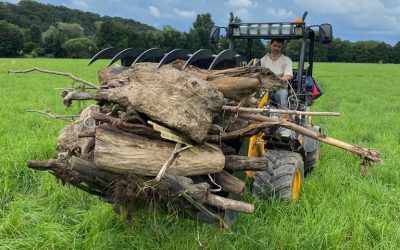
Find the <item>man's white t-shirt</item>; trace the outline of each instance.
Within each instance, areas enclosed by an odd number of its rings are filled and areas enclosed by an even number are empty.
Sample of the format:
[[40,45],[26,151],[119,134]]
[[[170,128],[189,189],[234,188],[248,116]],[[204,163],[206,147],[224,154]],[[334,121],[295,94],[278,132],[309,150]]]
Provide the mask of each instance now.
[[293,76],[292,61],[289,57],[282,55],[277,59],[276,60],[272,60],[270,56],[270,54],[266,54],[262,59],[261,57],[261,66],[269,69],[273,72],[279,77],[281,77],[285,75]]

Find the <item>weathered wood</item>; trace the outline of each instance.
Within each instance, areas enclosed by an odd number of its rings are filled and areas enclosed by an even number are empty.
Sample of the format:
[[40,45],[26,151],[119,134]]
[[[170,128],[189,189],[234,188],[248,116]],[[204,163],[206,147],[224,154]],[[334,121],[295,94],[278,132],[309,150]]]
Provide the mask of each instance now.
[[223,94],[209,84],[209,83],[186,72],[178,70],[167,64],[158,70],[155,63],[139,63],[120,74],[110,79],[97,94],[96,99],[115,102],[124,107],[132,106],[136,110],[147,115],[153,120],[158,121],[186,135],[197,142],[203,142],[212,123],[212,118],[220,112],[223,102]]
[[95,120],[104,122],[108,123],[114,127],[117,128],[122,129],[123,131],[132,133],[150,138],[157,139],[162,139],[159,132],[153,129],[153,128],[146,125],[140,124],[134,124],[126,122],[119,118],[113,117],[99,112],[95,112],[91,115]]
[[167,186],[170,195],[180,195],[183,193],[187,194],[197,202],[201,203],[205,202],[207,193],[210,187],[209,183],[203,182],[195,184],[192,179],[183,176],[179,176],[171,174],[165,174],[160,181]]
[[95,96],[95,93],[88,92],[84,92],[74,91],[64,90],[62,93],[62,97],[64,97],[63,102],[66,106],[70,107],[72,103],[72,101],[76,100],[80,101],[87,100],[94,100]]
[[245,182],[232,175],[225,171],[220,171],[222,172],[215,173],[215,180],[217,184],[221,186],[222,190],[231,193],[241,195],[243,194],[245,187]]
[[108,184],[116,180],[116,179],[121,175],[110,172],[104,170],[97,167],[94,163],[94,162],[89,161],[73,156],[71,159],[71,169],[83,175],[90,176],[93,178],[100,178],[107,182],[107,184]]
[[242,107],[228,106],[224,105],[222,108],[225,110],[233,112],[239,112],[260,113],[269,113],[288,114],[297,115],[318,116],[340,116],[340,113],[336,112],[318,112],[306,111],[286,110],[279,109],[259,108],[252,108]]
[[70,73],[59,72],[41,69],[35,67],[30,69],[24,70],[9,70],[8,73],[28,73],[36,71],[43,73],[52,74],[60,76],[64,76],[72,79],[77,82],[80,82],[91,87],[95,89],[99,89],[99,87],[92,83],[82,79],[75,76]]
[[250,214],[254,212],[254,205],[243,202],[230,199],[219,196],[209,193],[207,196],[206,204],[220,208],[226,210],[231,210]]
[[240,114],[239,116],[243,118],[257,121],[274,122],[280,122],[276,125],[284,127],[297,132],[301,134],[314,139],[345,150],[355,154],[359,155],[361,158],[380,163],[383,162],[379,157],[379,153],[376,150],[364,148],[360,146],[347,143],[327,136],[318,132],[314,131],[308,129],[282,119],[276,119],[260,115],[248,114]]
[[98,77],[99,81],[101,84],[105,83],[111,78],[116,76],[129,69],[129,67],[121,66],[115,66],[113,67],[107,67],[99,70],[98,73]]
[[267,158],[263,157],[251,157],[235,155],[226,155],[225,158],[225,169],[233,171],[265,171],[267,168],[268,162]]
[[58,160],[64,162],[68,161],[72,155],[89,158],[92,150],[94,146],[94,137],[79,137],[80,134],[89,134],[95,132],[96,121],[92,117],[93,112],[99,112],[100,107],[96,105],[90,105],[85,109],[81,112],[79,120],[67,126],[62,129],[58,138],[57,142]]
[[[144,176],[156,176],[159,172],[161,168],[170,156],[174,149],[174,144],[164,141],[154,140],[137,135],[127,133],[111,127],[99,126],[96,130],[96,137],[95,150],[94,154],[96,166],[103,169],[118,173],[131,173]],[[168,169],[167,173],[183,176],[199,175],[204,174],[219,172],[223,169],[225,162],[224,156],[220,149],[216,146],[210,146],[205,145],[196,147],[192,150],[187,150],[181,153]]]
[[217,142],[223,140],[227,140],[240,137],[251,135],[258,132],[261,128],[262,129],[273,126],[279,123],[275,122],[257,122],[259,123],[254,123],[244,128],[241,128],[237,130],[225,133],[221,133],[220,135],[209,135],[207,138],[208,141]]
[[[287,83],[278,78],[270,69],[259,67],[238,67],[221,70],[211,70],[211,71],[199,69],[193,66],[188,66],[185,71],[199,78],[206,80],[224,94],[225,97],[237,100],[244,98],[261,89],[267,89],[271,91],[281,89],[287,87]],[[178,60],[170,64],[181,70],[184,63]]]

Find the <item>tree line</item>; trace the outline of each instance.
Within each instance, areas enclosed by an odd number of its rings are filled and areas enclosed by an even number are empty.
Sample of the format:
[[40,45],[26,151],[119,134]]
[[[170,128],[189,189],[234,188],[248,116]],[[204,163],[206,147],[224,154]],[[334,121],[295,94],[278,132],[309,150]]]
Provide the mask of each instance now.
[[[183,48],[193,53],[199,49],[206,48],[212,49],[216,53],[226,48],[228,43],[227,39],[223,35],[219,46],[209,45],[209,34],[214,23],[210,14],[198,14],[189,32],[181,32],[170,26],[165,26],[159,30],[132,20],[117,18],[101,17],[96,14],[69,9],[65,7],[59,7],[37,3],[33,1],[23,0],[16,5],[5,3],[0,3],[0,50],[0,57],[14,57],[18,56],[72,58],[89,58],[102,49],[109,47],[127,48],[132,47],[148,49],[154,47],[169,51],[176,48]],[[336,38],[328,45],[316,43],[314,61],[329,62],[347,62],[376,63],[381,61],[387,63],[400,63],[400,42],[393,46],[384,42],[376,41],[365,41],[353,42]],[[294,40],[285,43],[284,53],[295,61],[299,59],[300,41]],[[267,51],[266,41],[253,41],[252,48],[254,58],[261,58]],[[237,52],[244,56],[246,44],[244,40],[237,43]],[[49,12],[58,18],[48,17]]]

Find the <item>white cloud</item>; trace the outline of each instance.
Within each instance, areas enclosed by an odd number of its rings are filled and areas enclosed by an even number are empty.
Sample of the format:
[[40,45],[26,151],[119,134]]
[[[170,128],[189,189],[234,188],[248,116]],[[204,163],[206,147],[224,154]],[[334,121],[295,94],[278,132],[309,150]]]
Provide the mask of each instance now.
[[150,14],[156,17],[160,17],[160,12],[158,8],[153,6],[149,6],[148,9],[149,7]]
[[176,8],[173,9],[174,14],[180,17],[185,18],[194,18],[192,17],[196,16],[196,12],[195,11],[191,11],[183,10]]
[[73,0],[72,3],[73,7],[80,9],[87,9],[89,5],[83,0]]
[[[351,32],[361,34],[381,34],[400,35],[400,5],[398,1],[384,0],[354,0],[350,1],[346,0],[324,1],[312,0],[294,0],[294,3],[321,15],[332,20],[336,20],[339,23],[345,23],[347,28]],[[335,29],[335,23],[333,23],[334,27]]]
[[254,4],[249,0],[228,0],[228,2],[226,2],[226,4],[232,7],[251,7],[255,5],[256,4]]
[[290,10],[288,10],[281,8],[276,9],[272,8],[268,8],[267,11],[267,16],[275,18],[280,21],[287,20],[294,17],[294,13]]
[[246,21],[244,22],[250,21],[251,17],[250,13],[246,8],[242,8],[234,12],[235,16],[239,17],[241,20],[242,21]]

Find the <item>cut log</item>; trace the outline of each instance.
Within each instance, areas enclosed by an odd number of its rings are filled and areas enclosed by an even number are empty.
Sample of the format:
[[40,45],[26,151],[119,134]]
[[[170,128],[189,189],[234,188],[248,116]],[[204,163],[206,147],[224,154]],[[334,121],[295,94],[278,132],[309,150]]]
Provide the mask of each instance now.
[[[175,144],[163,141],[155,140],[124,132],[114,128],[105,126],[99,126],[96,130],[96,137],[95,150],[94,154],[96,166],[109,171],[119,173],[131,173],[144,176],[156,176],[165,162],[166,162],[174,150]],[[177,158],[171,165],[167,171],[169,173],[184,176],[188,176],[205,174],[219,172],[224,168],[225,160],[223,153],[218,147],[207,144],[202,146],[194,147],[179,154]]]
[[193,180],[187,177],[170,174],[167,174],[162,177],[161,182],[167,186],[170,195],[179,195],[182,193],[186,193],[197,202],[203,203],[205,202],[207,193],[210,187],[209,183],[204,182],[196,184],[194,184]]
[[98,73],[98,78],[100,83],[105,83],[110,79],[120,74],[130,68],[128,67],[120,66],[116,66],[114,67],[107,67],[99,70]]
[[132,106],[136,110],[147,115],[153,120],[158,121],[186,135],[197,142],[203,142],[212,123],[212,118],[220,112],[223,102],[223,95],[215,88],[211,86],[208,82],[194,76],[184,71],[180,71],[167,64],[158,70],[155,63],[140,63],[118,75],[110,79],[97,94],[96,99],[109,101],[117,103],[124,107]]
[[229,155],[225,156],[225,169],[233,171],[265,171],[267,168],[268,161],[269,160],[264,157],[252,157],[233,155]]
[[243,194],[245,187],[245,183],[241,180],[225,171],[222,171],[215,174],[215,180],[217,184],[221,186],[222,190],[231,193],[241,195]]
[[62,97],[64,97],[64,99],[63,103],[68,107],[69,107],[72,105],[72,101],[75,100],[81,101],[86,100],[94,100],[95,94],[96,93],[86,92],[82,92],[65,90],[62,93]]
[[250,214],[254,212],[254,205],[243,202],[230,199],[219,196],[209,193],[207,196],[206,204],[220,208],[226,210],[231,210]]

